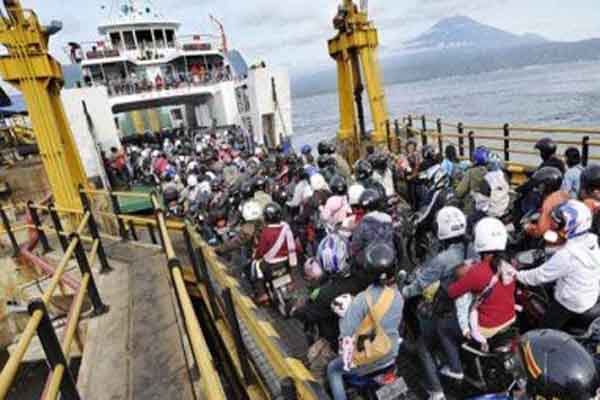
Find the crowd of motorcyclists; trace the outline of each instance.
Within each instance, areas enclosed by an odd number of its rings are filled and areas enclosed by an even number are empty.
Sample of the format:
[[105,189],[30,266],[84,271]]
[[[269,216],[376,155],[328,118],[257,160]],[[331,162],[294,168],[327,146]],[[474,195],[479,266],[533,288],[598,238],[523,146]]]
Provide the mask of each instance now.
[[[372,147],[352,167],[337,153],[335,144],[321,141],[315,150],[308,144],[295,151],[290,145],[269,150],[251,145],[238,130],[195,135],[176,135],[157,145],[140,144],[125,146],[125,156],[115,153],[114,160],[125,180],[158,185],[170,215],[189,219],[208,243],[225,259],[243,260],[240,275],[252,287],[257,305],[273,305],[283,316],[301,321],[311,344],[332,348],[325,376],[334,400],[346,399],[356,377],[388,376],[396,363],[402,341],[413,343],[425,377],[424,384],[430,400],[443,400],[448,393],[471,379],[462,354],[466,344],[478,358],[499,350],[508,338],[524,372],[513,380],[521,384],[492,391],[511,391],[525,399],[596,399],[600,381],[591,355],[567,332],[570,323],[596,312],[600,291],[600,251],[597,234],[600,223],[600,165],[583,166],[579,149],[569,147],[561,158],[553,140],[546,137],[534,145],[543,160],[525,183],[513,190],[502,158],[483,146],[475,149],[470,160],[459,160],[455,146],[449,144],[441,155],[433,147],[408,139],[400,155]],[[544,287],[550,294],[538,325],[526,332],[519,320],[524,312],[520,294],[528,287]],[[521,269],[515,255],[532,250],[543,252],[542,260],[530,269]],[[492,383],[486,381],[479,394],[491,394]]]

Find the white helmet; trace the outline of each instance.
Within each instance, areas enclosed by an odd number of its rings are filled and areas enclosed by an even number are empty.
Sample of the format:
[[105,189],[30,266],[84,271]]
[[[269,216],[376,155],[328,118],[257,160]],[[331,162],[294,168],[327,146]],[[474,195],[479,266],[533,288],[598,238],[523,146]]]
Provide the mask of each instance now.
[[196,176],[197,175],[189,175],[187,179],[187,185],[191,187],[195,186],[198,184],[198,180]]
[[263,210],[259,203],[255,201],[249,201],[244,204],[242,211],[242,216],[245,221],[249,222],[253,222],[262,218]]
[[322,175],[320,174],[315,174],[310,177],[310,184],[313,191],[325,190],[329,188],[326,181]]
[[353,299],[351,294],[344,294],[339,296],[332,301],[331,306],[332,311],[336,314],[341,318],[344,317],[351,304]]
[[446,240],[459,237],[465,234],[467,226],[467,221],[463,212],[455,207],[448,206],[441,209],[436,216],[437,234],[439,240]]
[[347,273],[350,267],[349,263],[348,263],[349,249],[347,241],[340,235],[336,233],[331,233],[324,238],[320,243],[317,250],[317,258],[324,271],[332,275],[337,274],[343,275]]
[[147,148],[145,149],[141,152],[142,157],[147,158],[151,155],[151,150]]
[[360,198],[363,193],[365,190],[364,186],[363,186],[359,184],[354,184],[349,187],[348,192],[349,203],[351,206],[359,204]]
[[563,232],[567,239],[571,239],[582,235],[586,233],[591,229],[593,217],[590,209],[582,202],[575,200],[570,200],[555,208],[552,212],[551,216],[559,231]]
[[508,239],[508,234],[505,225],[499,220],[495,218],[487,217],[479,221],[476,225],[474,231],[475,237],[474,246],[477,253],[505,251]]
[[160,154],[161,153],[157,150],[153,150],[155,151],[152,151],[151,155],[153,158],[157,158]]

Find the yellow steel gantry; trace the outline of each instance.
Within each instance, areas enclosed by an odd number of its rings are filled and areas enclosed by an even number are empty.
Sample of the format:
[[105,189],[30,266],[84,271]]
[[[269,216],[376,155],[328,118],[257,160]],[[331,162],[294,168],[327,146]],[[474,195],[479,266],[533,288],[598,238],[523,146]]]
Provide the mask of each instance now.
[[367,136],[364,112],[362,104],[363,80],[367,90],[373,125],[373,131],[370,138],[372,143],[376,145],[383,145],[387,139],[388,112],[376,52],[379,42],[376,28],[368,19],[367,10],[359,10],[353,0],[343,0],[334,19],[334,27],[338,32],[336,36],[328,42],[329,55],[337,61],[337,67],[340,121],[340,128],[338,132],[338,141],[345,150],[345,155],[349,162],[353,162],[359,158],[361,143]]
[[86,177],[77,147],[72,134],[60,97],[60,92],[64,83],[61,65],[48,53],[49,36],[61,28],[55,24],[49,27],[40,25],[37,15],[31,10],[26,10],[22,8],[19,0],[3,0],[8,14],[0,16],[0,43],[6,47],[8,53],[0,57],[0,74],[3,79],[11,84],[21,92],[25,100],[44,166],[56,204],[60,207],[74,209],[82,209],[79,194],[79,185],[86,185]]

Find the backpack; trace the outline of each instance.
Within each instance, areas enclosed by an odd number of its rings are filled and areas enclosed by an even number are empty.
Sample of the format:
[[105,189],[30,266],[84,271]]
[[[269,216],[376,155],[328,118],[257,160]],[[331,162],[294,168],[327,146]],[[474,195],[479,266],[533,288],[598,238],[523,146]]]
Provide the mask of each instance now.
[[377,303],[373,306],[370,292],[367,289],[366,298],[369,309],[367,315],[360,324],[355,336],[356,348],[353,357],[353,363],[358,367],[374,363],[389,355],[392,348],[392,341],[386,333],[381,324],[381,320],[390,308],[395,298],[395,293],[393,288],[386,287],[381,294]]

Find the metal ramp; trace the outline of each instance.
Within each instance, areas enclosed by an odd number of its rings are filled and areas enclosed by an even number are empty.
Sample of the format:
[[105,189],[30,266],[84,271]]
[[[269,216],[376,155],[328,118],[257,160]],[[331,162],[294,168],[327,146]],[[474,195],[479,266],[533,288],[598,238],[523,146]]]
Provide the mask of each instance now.
[[185,348],[186,339],[182,319],[172,287],[162,248],[157,246],[117,242],[104,247],[114,272],[97,277],[97,284],[105,302],[111,306],[109,312],[90,321],[77,385],[82,398],[91,400],[140,399],[195,399],[189,360],[185,358],[191,351]]

